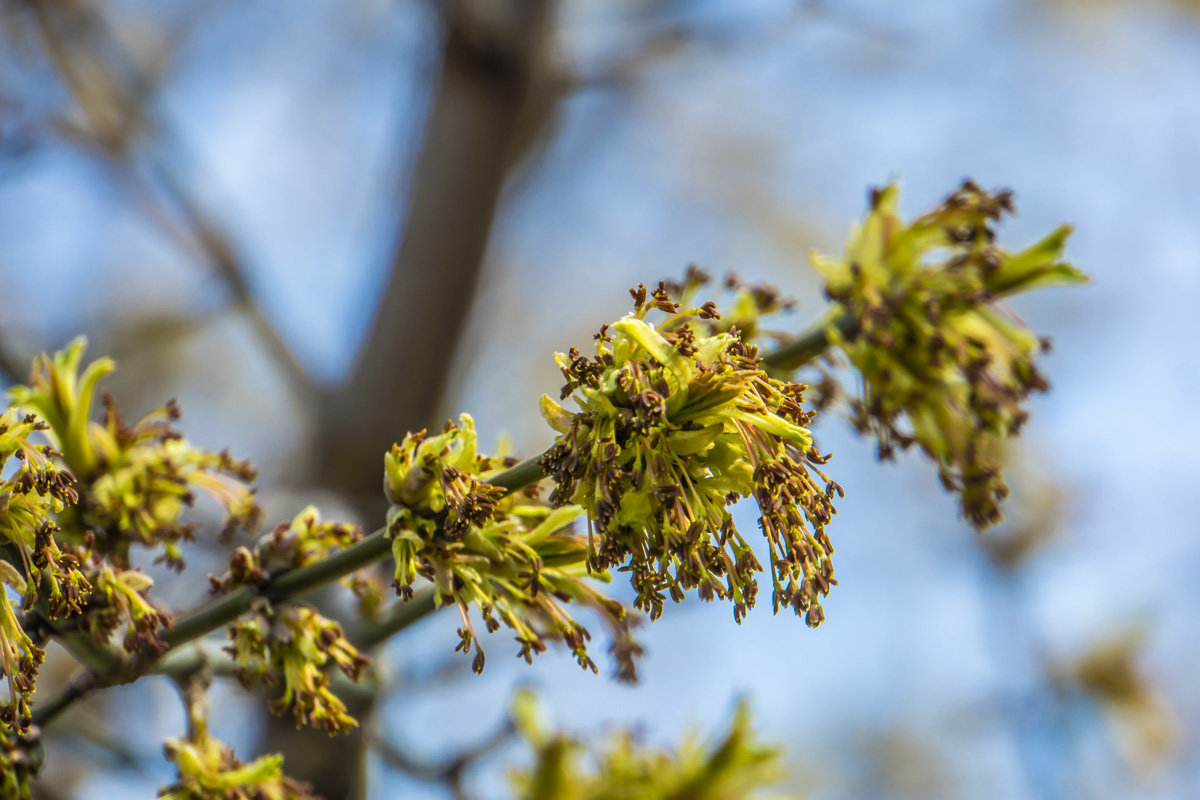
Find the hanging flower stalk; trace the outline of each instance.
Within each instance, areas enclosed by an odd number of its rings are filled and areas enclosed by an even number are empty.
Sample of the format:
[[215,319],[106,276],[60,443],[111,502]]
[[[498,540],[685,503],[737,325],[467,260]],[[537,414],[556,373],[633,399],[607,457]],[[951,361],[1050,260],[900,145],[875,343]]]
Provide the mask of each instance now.
[[369,662],[344,636],[340,626],[308,606],[293,604],[275,606],[260,597],[251,611],[229,628],[231,643],[226,649],[235,661],[237,676],[245,688],[282,684],[282,693],[269,704],[273,714],[282,715],[291,709],[298,724],[324,728],[330,734],[344,733],[357,726],[357,721],[348,714],[344,702],[330,691],[326,666],[336,666],[352,681],[358,681]]
[[32,721],[31,706],[32,697],[37,687],[37,675],[45,655],[43,650],[35,644],[21,626],[15,612],[13,603],[7,598],[4,584],[23,590],[19,576],[10,567],[2,571],[6,574],[4,583],[0,585],[0,671],[7,683],[9,695],[7,703],[0,707],[0,735],[8,733],[21,733],[28,730]]
[[[643,285],[632,291],[636,311],[598,333],[595,357],[587,358],[574,349],[555,358],[567,380],[560,397],[573,399],[580,410],[574,414],[547,396],[542,399],[544,417],[560,436],[541,462],[557,484],[551,501],[583,505],[589,515],[588,564],[595,572],[617,567],[630,573],[639,608],[658,618],[667,596],[678,602],[693,588],[704,599],[731,600],[738,621],[755,603],[760,562],[735,525],[728,507],[740,497],[755,497],[770,555],[774,609],[790,606],[813,627],[825,618],[820,602],[835,582],[831,558],[833,549],[825,529],[834,514],[833,496],[842,492],[819,468],[829,460],[815,448],[807,426],[813,414],[803,409],[804,387],[772,378],[763,371],[756,348],[745,343],[736,329],[711,334],[706,324],[720,317],[713,303],[682,309],[662,283],[649,295]],[[655,326],[646,319],[656,309],[668,316]]]
[[28,800],[30,796],[30,780],[38,771],[41,765],[37,726],[32,725],[32,705],[37,686],[38,673],[45,656],[21,625],[16,612],[16,604],[8,599],[7,587],[24,596],[27,592],[26,582],[17,569],[6,561],[0,561],[0,676],[5,680],[8,690],[7,702],[0,706],[0,797]]
[[473,669],[481,672],[485,659],[470,613],[472,606],[480,613],[489,633],[505,626],[513,630],[520,648],[518,655],[528,662],[552,640],[565,642],[582,668],[598,671],[587,647],[592,634],[566,609],[571,603],[594,611],[610,629],[616,677],[629,683],[636,679],[635,658],[642,650],[631,637],[631,618],[622,605],[598,592],[588,575],[586,538],[573,532],[571,525],[584,511],[574,506],[553,509],[537,498],[536,486],[512,495],[486,481],[511,463],[477,455],[475,425],[465,413],[457,426],[448,423],[442,433],[431,437],[422,432],[408,435],[386,455],[385,491],[392,505],[387,521],[396,566],[395,583],[400,596],[411,597],[413,583],[419,576],[433,582],[436,604],[455,604],[462,620],[459,648],[466,654],[474,650]]
[[960,495],[964,516],[978,529],[1000,520],[1000,503],[1008,494],[999,466],[1002,441],[1017,434],[1029,415],[1024,405],[1031,392],[1047,390],[1049,384],[1034,364],[1035,356],[1049,348],[1048,340],[1038,338],[1002,302],[1005,298],[1044,286],[1085,282],[1087,276],[1061,259],[1070,228],[1064,225],[1028,249],[1012,253],[996,245],[994,224],[1014,209],[1009,191],[989,193],[968,181],[937,208],[906,225],[897,214],[898,187],[893,184],[873,193],[870,213],[854,231],[842,258],[811,257],[826,282],[826,293],[838,305],[828,317],[828,339],[841,349],[861,376],[862,394],[851,403],[852,419],[860,432],[877,437],[880,457],[891,458],[896,450],[916,444],[937,464],[943,486]]

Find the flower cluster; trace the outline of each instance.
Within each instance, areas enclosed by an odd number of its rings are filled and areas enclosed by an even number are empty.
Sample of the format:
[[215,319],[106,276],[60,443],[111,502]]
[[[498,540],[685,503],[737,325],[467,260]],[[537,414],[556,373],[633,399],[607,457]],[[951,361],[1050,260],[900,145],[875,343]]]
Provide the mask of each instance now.
[[[440,523],[450,537],[460,538],[473,527],[488,522],[506,491],[487,483],[480,475],[497,467],[493,460],[478,455],[473,419],[464,413],[458,427],[449,421],[441,434],[431,437],[424,431],[408,434],[401,443],[394,444],[385,457],[384,491],[393,508],[389,513],[389,525],[403,517],[406,527],[428,529],[437,525],[434,515],[445,514]],[[408,587],[413,580],[411,574],[402,574],[398,567],[397,584]]]
[[[70,473],[55,466],[55,451],[47,445],[38,445],[29,441],[31,435],[47,427],[32,415],[21,415],[12,408],[0,413],[0,470],[9,476],[0,481],[0,541],[13,549],[23,572],[6,561],[0,563],[0,675],[8,684],[8,700],[0,709],[0,734],[6,752],[20,750],[7,746],[28,730],[32,719],[30,706],[44,654],[21,626],[15,604],[9,600],[8,587],[30,602],[37,598],[37,589],[45,575],[51,607],[58,613],[86,598],[90,587],[79,571],[77,557],[62,552],[53,541],[54,514],[77,499]],[[0,756],[0,785],[25,785],[29,776],[18,763]]]
[[84,553],[77,548],[61,547],[53,535],[59,531],[55,516],[79,500],[72,474],[56,465],[57,452],[47,444],[34,444],[28,440],[33,433],[47,430],[48,425],[31,414],[21,415],[11,407],[0,416],[0,471],[6,471],[10,460],[15,458],[20,464],[6,480],[0,481],[0,541],[7,542],[17,549],[25,569],[26,586],[21,589],[27,600],[32,600],[45,578],[47,606],[52,616],[59,617],[78,612],[92,589],[80,569]]
[[1093,643],[1072,662],[1052,665],[1050,677],[1060,691],[1072,691],[1093,703],[1105,714],[1122,755],[1131,766],[1144,771],[1160,766],[1179,750],[1181,742],[1180,723],[1170,706],[1140,664],[1146,632],[1141,626],[1126,628]]
[[0,707],[0,797],[27,800],[30,796],[29,780],[40,769],[40,750],[37,746],[37,729],[32,723],[31,705],[39,669],[45,655],[20,624],[14,603],[8,599],[5,586],[12,587],[19,594],[25,594],[26,582],[19,572],[6,561],[0,561],[0,639],[0,674],[7,680],[9,696],[6,703]]
[[826,283],[826,292],[838,307],[830,317],[829,335],[862,376],[862,397],[852,402],[853,420],[860,431],[876,436],[883,459],[915,443],[937,463],[943,485],[960,495],[964,516],[979,529],[1000,519],[1000,503],[1007,494],[997,459],[999,442],[1017,433],[1028,416],[1022,404],[1033,391],[1044,391],[1049,385],[1033,364],[1036,354],[1049,347],[997,301],[1042,286],[1085,281],[1083,273],[1060,260],[1070,229],[1063,226],[1028,249],[1012,254],[995,244],[994,223],[1013,210],[1010,192],[989,193],[968,181],[937,208],[906,225],[897,214],[898,188],[894,185],[873,192],[871,212],[853,234],[842,259],[812,256]]
[[202,687],[193,685],[183,690],[188,712],[189,732],[187,737],[168,739],[164,745],[164,756],[178,768],[178,778],[175,783],[161,790],[157,800],[315,800],[308,785],[287,777],[282,772],[283,757],[279,754],[263,756],[248,764],[239,761],[231,747],[211,736],[208,731],[206,685]]
[[227,527],[257,525],[260,513],[248,484],[254,478],[254,469],[225,452],[213,453],[190,445],[171,425],[180,415],[174,402],[155,410],[131,425],[124,422],[107,394],[103,398],[105,413],[101,422],[91,420],[93,403],[100,380],[115,369],[111,359],[99,359],[80,369],[86,341],[80,337],[54,356],[42,355],[35,362],[31,385],[14,387],[10,392],[14,406],[37,415],[47,426],[44,433],[77,479],[78,502],[65,507],[58,521],[68,542],[79,545],[87,533],[95,534],[94,545],[102,557],[127,567],[130,544],[163,548],[162,559],[178,569],[182,567],[180,544],[193,536],[194,526],[181,520],[183,510],[194,502],[195,489],[207,493],[224,509]]
[[570,524],[584,512],[574,505],[554,510],[536,498],[536,489],[509,495],[486,481],[507,463],[477,455],[474,421],[465,413],[457,426],[449,424],[440,435],[410,434],[386,455],[386,492],[392,505],[387,521],[396,566],[395,583],[402,596],[410,596],[417,575],[433,581],[436,604],[456,604],[462,619],[460,650],[467,654],[474,648],[474,669],[481,672],[485,658],[469,614],[472,605],[481,613],[489,633],[507,625],[516,635],[521,657],[530,662],[534,654],[547,650],[547,639],[564,641],[583,668],[597,671],[587,649],[591,634],[563,607],[570,602],[596,611],[610,629],[617,678],[630,682],[636,677],[634,658],[642,652],[630,634],[631,618],[621,604],[599,593],[588,581],[586,538],[573,532]]
[[275,575],[288,570],[301,568],[321,560],[336,550],[343,549],[362,539],[363,533],[360,527],[339,523],[322,521],[318,510],[310,504],[289,522],[280,523],[274,530],[260,539],[253,548],[239,547],[232,554],[228,572],[220,578],[209,577],[215,591],[223,591],[241,585],[257,585]]
[[307,606],[294,604],[275,606],[260,598],[249,613],[230,626],[231,645],[226,648],[236,663],[237,676],[245,688],[276,685],[282,679],[283,691],[270,705],[272,712],[281,715],[291,708],[299,725],[320,726],[331,734],[346,732],[358,724],[347,712],[346,706],[329,688],[329,678],[324,669],[335,665],[351,680],[357,681],[369,662],[346,639],[339,625]]
[[565,735],[551,733],[540,719],[534,697],[525,691],[514,702],[514,717],[517,729],[534,750],[532,766],[510,773],[515,795],[522,800],[605,800],[609,798],[637,798],[641,800],[669,800],[677,797],[692,800],[746,800],[780,780],[779,751],[758,742],[751,729],[746,705],[740,705],[727,733],[712,747],[707,746],[697,737],[691,737],[675,750],[656,750],[640,746],[632,735],[625,733],[614,738],[604,749],[592,754],[593,769],[588,769],[585,759],[586,747]]
[[123,644],[126,650],[153,657],[161,655],[168,647],[159,635],[160,630],[172,627],[172,618],[148,600],[147,595],[153,584],[152,579],[140,570],[115,568],[100,562],[90,574],[93,587],[91,601],[84,610],[84,625],[98,642],[107,642],[113,634],[123,628]]
[[[113,369],[112,362],[104,358],[80,369],[84,346],[82,338],[57,355],[37,358],[30,386],[13,387],[9,407],[0,414],[0,473],[8,476],[0,480],[0,543],[7,547],[0,580],[22,597],[24,607],[51,618],[68,619],[103,643],[122,627],[124,646],[131,651],[157,657],[165,647],[158,634],[171,619],[147,600],[151,579],[129,566],[128,547],[132,542],[164,546],[167,560],[178,562],[178,543],[190,536],[191,528],[180,521],[182,508],[191,503],[191,488],[201,487],[226,502],[230,520],[251,523],[258,512],[246,484],[250,469],[223,455],[193,449],[168,425],[178,414],[171,404],[129,427],[123,423],[109,399],[103,422],[92,421],[92,403],[99,381]],[[8,700],[0,709],[0,794],[6,797],[26,796],[31,763],[24,741],[30,734],[31,700],[44,654],[23,628],[7,595],[0,600],[0,672],[8,684]]]
[[[636,311],[598,333],[595,357],[587,358],[574,349],[555,358],[567,380],[561,399],[572,397],[581,410],[573,414],[548,397],[543,397],[543,415],[560,436],[541,462],[557,484],[551,502],[582,504],[589,516],[589,567],[600,572],[616,566],[630,573],[639,608],[659,617],[667,595],[677,602],[693,587],[702,599],[730,599],[738,621],[755,602],[760,561],[735,526],[728,508],[737,498],[754,496],[760,510],[760,525],[769,545],[775,610],[790,605],[814,627],[825,618],[819,601],[833,586],[832,547],[824,528],[834,515],[833,496],[842,490],[819,469],[828,460],[817,451],[807,428],[813,413],[803,410],[804,387],[772,378],[764,372],[756,348],[745,343],[736,329],[711,334],[705,324],[720,317],[713,303],[682,309],[662,283],[649,295],[643,285],[632,291]],[[656,308],[669,316],[655,327],[645,319]]]

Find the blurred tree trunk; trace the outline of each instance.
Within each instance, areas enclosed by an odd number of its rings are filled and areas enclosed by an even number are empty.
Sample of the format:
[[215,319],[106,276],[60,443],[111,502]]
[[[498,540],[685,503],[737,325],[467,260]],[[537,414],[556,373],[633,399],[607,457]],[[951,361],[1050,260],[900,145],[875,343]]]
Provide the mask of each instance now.
[[530,95],[545,90],[543,46],[548,15],[547,0],[503,4],[504,12],[472,13],[472,5],[459,5],[445,15],[446,27],[438,85],[414,177],[406,223],[372,327],[351,377],[331,398],[325,409],[318,469],[320,483],[364,504],[364,509],[379,510],[382,457],[387,448],[408,430],[442,423],[434,417],[452,367],[461,329],[470,310],[498,201],[507,176],[517,160],[518,138],[525,141],[529,110],[544,107]]
[[[407,217],[375,319],[356,367],[343,387],[331,394],[322,415],[315,479],[346,497],[366,520],[382,520],[385,507],[381,489],[383,452],[407,431],[440,424],[433,417],[444,392],[464,322],[469,313],[501,192],[524,146],[535,140],[555,101],[544,56],[553,0],[527,0],[505,3],[450,3],[442,13],[443,35],[438,78],[409,197]],[[262,749],[284,753],[289,774],[312,783],[317,793],[330,800],[365,797],[365,746],[362,731],[331,739],[322,732],[295,728],[290,718],[270,718],[263,734]],[[372,701],[357,700],[349,710],[367,725]]]

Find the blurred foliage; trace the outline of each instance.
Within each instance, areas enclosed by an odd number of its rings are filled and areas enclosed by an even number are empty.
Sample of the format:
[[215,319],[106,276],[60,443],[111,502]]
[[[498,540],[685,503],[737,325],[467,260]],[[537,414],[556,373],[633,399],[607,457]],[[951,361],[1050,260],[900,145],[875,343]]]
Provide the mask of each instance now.
[[764,796],[761,791],[776,784],[781,776],[778,750],[759,743],[750,728],[749,713],[744,704],[739,706],[727,732],[710,744],[700,737],[690,737],[673,750],[656,750],[640,744],[630,733],[618,734],[606,744],[593,749],[572,738],[551,732],[540,718],[536,700],[530,693],[521,693],[514,702],[514,716],[519,734],[534,749],[533,764],[526,769],[512,771],[511,780],[517,797],[523,800],[670,800],[681,797],[690,800],[738,800]]
[[1159,770],[1178,753],[1181,743],[1179,722],[1161,692],[1141,665],[1146,633],[1143,627],[1130,627],[1093,643],[1075,659],[1051,668],[1051,679],[1062,689],[1079,693],[1099,708],[1107,719],[1118,748],[1129,765],[1144,775]]
[[825,279],[825,290],[836,306],[827,316],[829,337],[843,352],[861,376],[862,396],[851,401],[852,418],[859,431],[876,437],[881,459],[915,444],[938,465],[942,485],[960,495],[963,515],[980,530],[1002,519],[1001,502],[1009,493],[1000,471],[999,448],[1006,438],[1016,435],[1029,417],[1024,405],[1031,392],[1048,390],[1048,383],[1033,363],[1035,355],[1050,348],[1001,304],[1002,299],[1046,286],[1085,283],[1085,273],[1061,260],[1070,228],[1061,226],[1035,245],[1014,253],[997,246],[994,224],[1014,210],[1010,191],[986,192],[969,180],[935,209],[906,224],[898,215],[898,187],[894,184],[873,192],[871,212],[854,231],[841,259],[813,254],[813,264]]

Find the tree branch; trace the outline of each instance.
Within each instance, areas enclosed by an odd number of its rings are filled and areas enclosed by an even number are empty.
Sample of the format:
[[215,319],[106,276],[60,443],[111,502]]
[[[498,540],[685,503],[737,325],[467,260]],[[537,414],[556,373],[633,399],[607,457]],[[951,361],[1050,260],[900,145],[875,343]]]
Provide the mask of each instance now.
[[[167,644],[167,653],[233,622],[249,610],[256,597],[263,597],[272,602],[282,602],[309,592],[381,560],[391,552],[386,528],[381,528],[355,544],[315,564],[281,573],[256,588],[243,586],[175,620],[172,628],[160,630],[159,636]],[[135,656],[117,659],[111,665],[88,669],[61,694],[45,704],[39,704],[34,712],[34,723],[44,727],[73,704],[96,689],[131,682],[154,670],[158,660]],[[422,593],[398,607],[376,623],[364,623],[358,634],[370,646],[376,645],[434,610],[432,593]],[[534,482],[541,471],[533,458],[495,477],[495,484],[507,488],[510,493]],[[80,662],[90,664],[94,659],[83,655]]]
[[830,326],[836,329],[842,338],[848,340],[854,338],[858,331],[858,324],[856,320],[843,314],[836,309],[808,330],[763,358],[763,364],[769,369],[790,372],[795,370],[819,357],[831,344],[828,331]]
[[371,736],[371,744],[387,764],[416,779],[424,782],[444,784],[456,800],[465,800],[469,797],[463,785],[466,772],[478,762],[511,740],[517,729],[511,720],[507,720],[495,732],[480,742],[442,763],[428,763],[409,756],[404,749],[378,733]]
[[[257,596],[273,602],[282,602],[307,593],[379,561],[391,552],[386,528],[381,528],[353,545],[317,563],[280,573],[255,588],[243,586],[216,600],[176,619],[172,628],[162,630],[159,635],[166,644],[168,652],[233,622],[248,610]],[[108,668],[88,669],[62,693],[34,710],[34,722],[41,726],[47,725],[75,702],[96,689],[133,681],[154,670],[159,659],[127,656]],[[356,633],[367,647],[373,647],[435,609],[433,593],[419,594],[408,602],[395,607],[380,621],[363,624]],[[819,339],[828,347],[824,324],[796,339],[801,346],[788,345],[762,358],[764,366],[776,367],[781,363],[807,363],[822,352],[814,349]],[[508,495],[546,477],[539,456],[521,462],[491,479],[489,483],[504,489]]]

